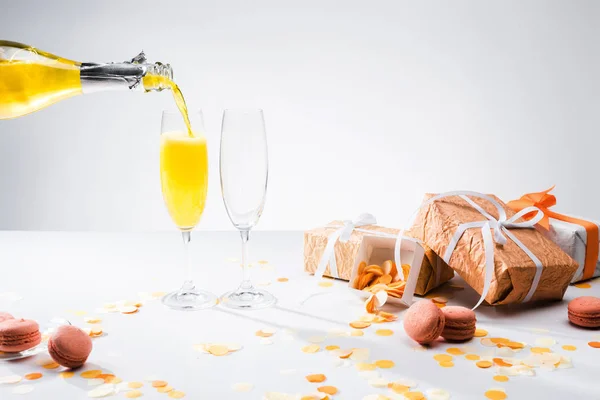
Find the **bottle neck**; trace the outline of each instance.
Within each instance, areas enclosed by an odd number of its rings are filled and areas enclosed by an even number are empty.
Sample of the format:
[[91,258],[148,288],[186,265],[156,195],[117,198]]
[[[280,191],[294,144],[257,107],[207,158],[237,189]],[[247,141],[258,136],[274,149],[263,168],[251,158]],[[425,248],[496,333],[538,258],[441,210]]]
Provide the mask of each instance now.
[[143,52],[129,62],[115,63],[82,63],[80,69],[80,78],[82,89],[84,94],[102,91],[123,90],[150,91],[159,91],[170,88],[173,74],[172,69],[169,64],[153,63],[147,63]]

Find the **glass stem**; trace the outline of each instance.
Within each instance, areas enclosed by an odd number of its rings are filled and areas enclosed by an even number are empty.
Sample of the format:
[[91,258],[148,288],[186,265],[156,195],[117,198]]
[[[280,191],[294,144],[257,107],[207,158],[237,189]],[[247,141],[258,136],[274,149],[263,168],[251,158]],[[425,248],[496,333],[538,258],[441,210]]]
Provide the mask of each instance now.
[[196,288],[195,287],[191,275],[191,258],[189,246],[191,239],[191,231],[183,231],[182,234],[184,248],[185,266],[185,280],[182,286],[181,291],[190,291]]
[[242,262],[243,278],[242,282],[240,286],[241,289],[248,289],[252,288],[252,284],[250,280],[250,273],[248,263],[249,262],[248,255],[249,230],[241,230],[240,233],[242,240]]

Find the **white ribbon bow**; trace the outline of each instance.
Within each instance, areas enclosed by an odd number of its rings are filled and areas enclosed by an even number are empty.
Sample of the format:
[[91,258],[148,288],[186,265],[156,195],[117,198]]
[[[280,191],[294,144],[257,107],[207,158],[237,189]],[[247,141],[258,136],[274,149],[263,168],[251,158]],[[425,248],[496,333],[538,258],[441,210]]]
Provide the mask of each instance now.
[[[485,299],[489,291],[495,269],[494,258],[494,243],[502,246],[507,243],[506,235],[529,256],[536,266],[536,272],[529,291],[522,302],[530,301],[538,286],[543,268],[543,264],[509,229],[521,228],[532,229],[543,217],[543,212],[536,207],[526,207],[508,220],[504,208],[493,198],[484,194],[468,191],[454,191],[440,194],[435,196],[423,203],[419,209],[445,197],[459,196],[484,216],[487,220],[464,223],[459,226],[451,239],[443,257],[444,261],[448,263],[457,245],[465,231],[472,228],[481,228],[485,253],[485,265],[484,286],[479,301],[472,309],[476,309]],[[485,199],[495,206],[498,212],[498,220],[492,216],[467,196]],[[396,258],[400,258],[399,246],[402,239],[403,231],[400,231],[396,245]],[[532,212],[536,212],[535,217],[527,221],[517,222],[521,217]],[[419,273],[412,267],[409,280]],[[412,226],[418,210],[413,216],[409,226]],[[494,233],[493,238],[491,232],[492,228]]]
[[326,247],[322,255],[318,266],[314,274],[318,279],[322,278],[329,261],[331,276],[335,278],[339,278],[335,256],[334,246],[338,240],[343,243],[347,242],[350,238],[354,230],[358,227],[369,225],[373,225],[377,223],[376,219],[372,214],[364,213],[354,220],[344,220],[342,226],[337,225],[329,226],[330,227],[340,227],[338,229],[329,235]]

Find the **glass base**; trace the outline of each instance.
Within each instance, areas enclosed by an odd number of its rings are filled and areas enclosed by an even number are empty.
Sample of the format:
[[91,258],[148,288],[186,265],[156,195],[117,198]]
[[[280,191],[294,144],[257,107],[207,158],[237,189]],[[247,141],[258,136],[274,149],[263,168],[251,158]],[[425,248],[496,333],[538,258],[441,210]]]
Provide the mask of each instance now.
[[252,287],[247,288],[238,288],[237,290],[226,293],[222,296],[220,302],[223,306],[234,309],[252,310],[266,308],[276,304],[277,300],[273,295],[266,291]]
[[214,307],[217,303],[217,297],[210,292],[196,289],[181,289],[177,291],[169,293],[162,298],[162,303],[166,306],[173,309],[187,311],[194,311]]

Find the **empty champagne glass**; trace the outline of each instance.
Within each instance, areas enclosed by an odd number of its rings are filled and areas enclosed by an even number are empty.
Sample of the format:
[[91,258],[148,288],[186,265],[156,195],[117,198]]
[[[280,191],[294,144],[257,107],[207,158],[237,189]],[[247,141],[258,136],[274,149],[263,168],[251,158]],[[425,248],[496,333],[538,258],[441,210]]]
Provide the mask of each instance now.
[[182,234],[185,256],[185,280],[181,288],[163,297],[162,302],[169,307],[181,310],[195,310],[207,308],[216,305],[216,296],[209,292],[196,288],[191,277],[191,264],[189,246],[191,239],[191,232],[199,221],[204,210],[208,183],[208,161],[207,148],[201,111],[188,114],[193,131],[189,132],[180,113],[164,111],[162,117],[160,155],[160,169],[162,192],[165,203],[172,220],[178,227]]
[[220,174],[222,195],[227,212],[232,223],[239,230],[242,241],[242,258],[243,280],[237,289],[222,295],[221,302],[224,306],[237,309],[256,309],[268,307],[276,303],[276,298],[268,292],[254,287],[250,280],[248,266],[248,243],[250,231],[257,223],[263,211],[268,179],[268,157],[264,118],[262,110],[225,110],[223,114],[221,134],[220,153]]

